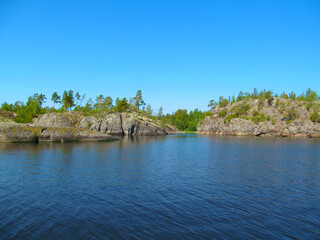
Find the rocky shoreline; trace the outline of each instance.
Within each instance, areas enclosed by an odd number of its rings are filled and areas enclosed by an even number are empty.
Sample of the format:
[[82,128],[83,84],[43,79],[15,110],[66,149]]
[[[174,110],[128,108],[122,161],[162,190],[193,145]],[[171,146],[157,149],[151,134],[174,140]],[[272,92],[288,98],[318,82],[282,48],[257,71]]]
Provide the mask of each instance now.
[[161,126],[160,123],[135,113],[110,113],[98,116],[84,116],[81,114],[76,112],[58,113],[52,112],[40,116],[34,119],[32,123],[28,124],[22,124],[16,123],[7,118],[5,121],[0,122],[0,142],[31,142],[54,141],[64,142],[65,141],[112,141],[120,139],[115,136],[122,136],[126,135],[133,136],[150,136],[165,135],[179,132],[179,130],[172,126],[166,125]]
[[277,98],[272,102],[255,100],[243,101],[223,107],[218,107],[212,110],[212,116],[208,116],[198,125],[197,130],[198,133],[217,135],[244,136],[264,136],[287,137],[303,137],[320,138],[320,123],[310,121],[310,115],[318,109],[318,103],[311,105],[305,102],[296,102],[291,100],[281,99]]

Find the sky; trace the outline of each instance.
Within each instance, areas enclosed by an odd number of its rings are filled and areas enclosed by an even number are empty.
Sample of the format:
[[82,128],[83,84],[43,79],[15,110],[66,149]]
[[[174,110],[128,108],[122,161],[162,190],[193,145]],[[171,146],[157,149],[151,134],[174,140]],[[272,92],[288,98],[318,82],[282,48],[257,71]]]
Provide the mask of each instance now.
[[134,97],[137,90],[141,89],[144,100],[156,110],[162,105],[165,113],[170,113],[180,108],[191,110],[197,108],[201,110],[208,110],[207,106],[210,99],[218,100],[220,96],[238,95],[239,91],[252,92],[255,87],[259,90],[272,90],[276,92],[304,92],[308,87],[320,93],[320,0],[268,0],[264,1],[212,0],[172,0],[168,1],[118,0],[111,1],[87,0],[56,0],[52,1],[34,0],[27,1],[11,0],[0,0],[0,103],[6,102],[13,103],[17,100],[26,101],[27,97],[35,93],[44,93],[48,99],[46,104],[51,105],[50,97],[55,90],[60,94],[65,90],[71,89],[94,99],[98,95],[125,98]]

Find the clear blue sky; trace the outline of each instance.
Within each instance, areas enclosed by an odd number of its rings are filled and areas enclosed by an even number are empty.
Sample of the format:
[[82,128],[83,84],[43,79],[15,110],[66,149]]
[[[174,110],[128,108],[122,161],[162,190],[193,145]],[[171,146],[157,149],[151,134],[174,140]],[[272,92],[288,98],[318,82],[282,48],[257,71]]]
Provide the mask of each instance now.
[[138,89],[142,90],[145,101],[157,109],[162,105],[165,112],[171,112],[179,108],[193,109],[198,107],[204,111],[210,99],[217,99],[221,96],[237,95],[239,91],[252,91],[254,87],[280,92],[293,90],[300,93],[310,87],[319,93],[320,87],[320,0],[230,1],[226,0],[216,1],[211,0],[205,1],[174,0],[166,1],[122,1],[68,0],[36,1],[0,0],[0,102],[26,101],[27,97],[36,92],[46,94],[50,98],[53,91],[62,94],[63,90],[72,89],[93,98],[99,94],[114,97],[133,97]]

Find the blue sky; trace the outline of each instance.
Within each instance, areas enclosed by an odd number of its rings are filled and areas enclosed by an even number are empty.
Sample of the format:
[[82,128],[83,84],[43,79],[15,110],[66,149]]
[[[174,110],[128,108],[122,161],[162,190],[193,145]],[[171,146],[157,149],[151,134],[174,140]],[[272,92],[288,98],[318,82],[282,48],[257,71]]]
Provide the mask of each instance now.
[[221,96],[237,95],[239,91],[252,91],[254,87],[280,92],[293,90],[300,93],[310,87],[318,92],[320,87],[320,0],[235,1],[227,0],[215,1],[191,1],[187,0],[155,1],[101,1],[95,0],[89,1],[58,1],[36,1],[0,0],[0,102],[26,101],[28,96],[37,92],[50,96],[55,91],[62,94],[63,90],[72,89],[93,98],[100,94],[114,97],[132,97],[140,88],[146,102],[151,104],[155,110],[162,106],[165,112],[171,112],[179,108],[206,110],[209,99],[217,99]]

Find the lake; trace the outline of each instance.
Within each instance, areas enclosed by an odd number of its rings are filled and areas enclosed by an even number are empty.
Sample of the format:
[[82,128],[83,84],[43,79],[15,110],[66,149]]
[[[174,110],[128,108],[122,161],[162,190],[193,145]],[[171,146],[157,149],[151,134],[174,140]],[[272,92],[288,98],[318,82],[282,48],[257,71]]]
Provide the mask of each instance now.
[[153,239],[320,239],[320,139],[295,139],[244,137],[219,137],[189,134],[160,137],[127,137],[115,142],[43,143],[0,144],[0,239]]

